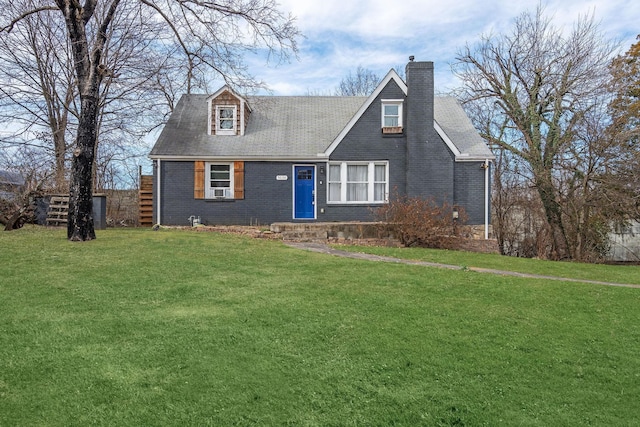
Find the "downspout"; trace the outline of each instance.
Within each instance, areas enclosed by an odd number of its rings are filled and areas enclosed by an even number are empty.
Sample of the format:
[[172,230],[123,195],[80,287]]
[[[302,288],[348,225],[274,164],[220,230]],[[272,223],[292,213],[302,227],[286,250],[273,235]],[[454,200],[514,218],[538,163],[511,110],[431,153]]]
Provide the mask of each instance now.
[[489,236],[489,228],[488,230],[489,224],[489,160],[485,159],[484,165],[485,177],[485,223],[484,227],[485,235],[485,240],[488,240]]
[[157,206],[157,219],[156,224],[160,225],[161,223],[161,168],[161,160],[157,159],[157,194],[156,198]]

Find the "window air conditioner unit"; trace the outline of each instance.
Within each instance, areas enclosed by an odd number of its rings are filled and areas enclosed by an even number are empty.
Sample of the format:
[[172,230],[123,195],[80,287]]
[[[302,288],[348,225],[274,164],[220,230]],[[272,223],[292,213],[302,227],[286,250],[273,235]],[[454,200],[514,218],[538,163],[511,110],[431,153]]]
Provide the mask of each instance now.
[[221,188],[217,188],[215,189],[214,190],[214,198],[224,198],[225,196],[225,189]]

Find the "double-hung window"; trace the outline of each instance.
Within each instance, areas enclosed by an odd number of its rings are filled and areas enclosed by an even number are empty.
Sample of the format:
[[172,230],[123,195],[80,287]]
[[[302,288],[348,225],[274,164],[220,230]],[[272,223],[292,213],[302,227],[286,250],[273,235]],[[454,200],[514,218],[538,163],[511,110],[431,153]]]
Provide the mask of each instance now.
[[234,196],[234,182],[233,163],[207,163],[205,171],[206,175],[205,188],[206,194],[206,198],[210,199],[233,198]]
[[216,106],[216,134],[221,135],[236,135],[236,106]]
[[382,100],[382,128],[384,133],[402,133],[403,121],[403,113],[402,108],[403,104],[403,100]]
[[351,204],[362,203],[384,203],[388,201],[388,162],[332,162],[329,164],[328,185],[328,203],[347,203]]

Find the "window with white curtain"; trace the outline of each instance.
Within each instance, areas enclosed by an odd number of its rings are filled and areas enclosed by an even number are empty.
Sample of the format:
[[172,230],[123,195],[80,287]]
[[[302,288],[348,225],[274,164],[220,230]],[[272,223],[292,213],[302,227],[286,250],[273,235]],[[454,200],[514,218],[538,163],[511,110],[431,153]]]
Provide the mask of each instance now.
[[330,162],[328,169],[328,203],[384,203],[388,201],[388,162]]
[[341,202],[341,191],[342,187],[341,174],[341,164],[329,164],[328,187],[328,202]]
[[352,202],[364,202],[368,201],[368,165],[351,165],[347,164],[347,201]]
[[402,108],[403,104],[402,100],[382,100],[382,128],[398,128],[403,126],[402,119]]
[[374,164],[374,202],[383,202],[388,199],[387,180],[387,166],[384,164]]

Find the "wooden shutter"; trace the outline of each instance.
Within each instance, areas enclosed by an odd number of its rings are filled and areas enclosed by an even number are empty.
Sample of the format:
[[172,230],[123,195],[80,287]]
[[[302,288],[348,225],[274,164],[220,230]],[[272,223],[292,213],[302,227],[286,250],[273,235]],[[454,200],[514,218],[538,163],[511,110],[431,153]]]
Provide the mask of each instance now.
[[234,164],[234,199],[244,199],[244,161],[235,161]]
[[205,182],[205,161],[194,161],[194,199],[204,199],[204,195],[205,191],[204,192]]

